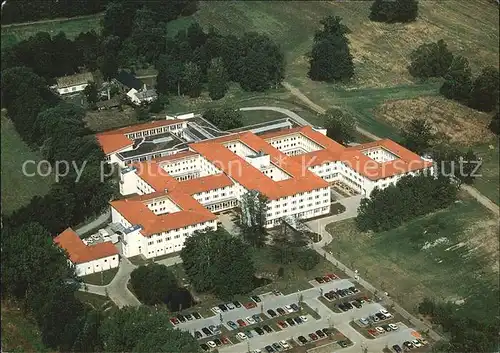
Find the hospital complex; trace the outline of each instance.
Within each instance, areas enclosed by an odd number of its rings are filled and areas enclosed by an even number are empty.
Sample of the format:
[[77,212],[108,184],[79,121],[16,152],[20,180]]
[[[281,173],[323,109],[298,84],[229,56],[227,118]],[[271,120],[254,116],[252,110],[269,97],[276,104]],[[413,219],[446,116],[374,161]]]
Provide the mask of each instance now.
[[120,166],[120,192],[124,198],[110,202],[112,223],[121,225],[120,240],[123,256],[130,257],[139,255],[150,258],[181,250],[186,238],[197,231],[217,230],[217,213],[239,207],[243,197],[248,191],[256,191],[266,199],[265,227],[271,228],[281,224],[284,217],[304,219],[330,214],[331,188],[339,187],[368,198],[375,188],[384,188],[400,179],[404,175],[420,173],[426,170],[432,171],[432,161],[416,154],[388,139],[346,147],[326,137],[326,129],[300,125],[291,119],[283,119],[231,131],[221,131],[200,116],[188,114],[98,134],[97,138],[109,162]]

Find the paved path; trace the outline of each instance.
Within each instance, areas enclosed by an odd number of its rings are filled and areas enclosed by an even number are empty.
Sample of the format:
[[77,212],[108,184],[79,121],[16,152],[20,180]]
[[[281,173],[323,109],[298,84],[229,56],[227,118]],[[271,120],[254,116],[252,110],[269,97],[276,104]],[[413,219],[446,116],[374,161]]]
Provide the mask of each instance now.
[[87,19],[95,18],[99,18],[104,16],[104,12],[100,12],[102,13],[98,13],[89,15],[84,15],[80,16],[59,18],[43,20],[38,21],[34,21],[19,23],[13,23],[5,25],[1,25],[2,30],[3,29],[11,27],[18,27],[50,23],[59,22],[63,22],[73,20]]
[[87,232],[109,222],[110,218],[110,209],[108,209],[96,219],[85,225],[75,230],[75,232],[79,235],[85,234]]
[[[499,206],[493,202],[488,198],[480,193],[478,190],[471,186],[467,185],[462,185],[462,189],[469,193],[469,194],[481,204],[498,216],[500,215]],[[312,101],[298,89],[287,82],[283,82],[282,85],[287,89],[294,95],[314,110],[321,114],[325,112],[326,110]],[[380,140],[381,138],[371,133],[364,129],[357,127],[357,131],[363,135],[373,140]]]
[[240,108],[240,111],[253,111],[266,110],[275,111],[283,114],[294,120],[301,125],[306,126],[312,126],[312,124],[307,121],[294,112],[288,109],[279,107],[267,106],[257,106],[253,107],[248,107]]

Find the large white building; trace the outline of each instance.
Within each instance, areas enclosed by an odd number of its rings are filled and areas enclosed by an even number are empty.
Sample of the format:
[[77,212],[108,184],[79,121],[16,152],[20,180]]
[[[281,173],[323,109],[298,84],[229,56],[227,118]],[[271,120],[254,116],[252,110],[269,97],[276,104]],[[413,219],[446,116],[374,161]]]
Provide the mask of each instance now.
[[68,261],[75,265],[77,276],[83,276],[115,268],[119,266],[119,250],[113,245],[111,241],[98,243],[93,245],[86,245],[82,240],[71,228],[67,228],[66,230],[54,238],[54,242],[66,251],[68,256]]
[[353,147],[345,147],[325,136],[325,131],[307,126],[280,130],[260,135],[247,131],[187,144],[185,150],[150,161],[134,163],[121,171],[120,191],[124,195],[136,195],[126,199],[111,202],[112,220],[126,228],[122,244],[125,257],[141,254],[147,258],[181,250],[186,238],[196,231],[217,228],[217,218],[214,213],[237,207],[245,194],[253,189],[267,198],[266,227],[278,226],[284,217],[304,219],[329,214],[331,201],[331,184],[340,183],[353,191],[368,197],[376,187],[383,188],[396,181],[404,175],[417,173],[432,168],[432,162],[424,159],[390,140],[382,140]]

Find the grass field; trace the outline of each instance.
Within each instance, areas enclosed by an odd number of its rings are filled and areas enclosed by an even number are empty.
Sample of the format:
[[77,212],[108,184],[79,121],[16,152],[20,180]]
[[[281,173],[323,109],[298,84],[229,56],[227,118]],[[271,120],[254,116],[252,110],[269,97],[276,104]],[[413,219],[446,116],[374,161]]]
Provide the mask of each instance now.
[[499,182],[500,178],[499,171],[499,144],[498,139],[492,139],[491,142],[473,146],[473,149],[482,160],[481,176],[476,179],[473,186],[478,189],[483,194],[498,205],[500,202],[500,192],[499,188],[500,184]]
[[[1,125],[1,145],[2,151],[1,155],[2,171],[2,181],[1,185],[2,195],[2,213],[9,214],[13,211],[29,202],[34,195],[44,195],[50,190],[51,180],[50,176],[46,177],[36,176],[30,177],[23,175],[22,168],[24,161],[32,160],[37,162],[42,159],[40,154],[31,150],[21,139],[17,133],[11,121],[6,118],[2,110]],[[31,173],[36,171],[35,166],[31,165],[27,167],[27,171]]]
[[[327,248],[346,265],[359,269],[360,275],[379,288],[387,292],[408,310],[415,313],[418,304],[425,296],[440,300],[474,300],[475,295],[482,292],[487,293],[498,288],[498,222],[478,204],[470,199],[465,198],[446,209],[412,221],[396,229],[378,233],[362,233],[357,230],[353,219],[332,224],[326,227],[335,240]],[[471,314],[480,316],[492,315],[495,310],[487,302],[478,311]]]

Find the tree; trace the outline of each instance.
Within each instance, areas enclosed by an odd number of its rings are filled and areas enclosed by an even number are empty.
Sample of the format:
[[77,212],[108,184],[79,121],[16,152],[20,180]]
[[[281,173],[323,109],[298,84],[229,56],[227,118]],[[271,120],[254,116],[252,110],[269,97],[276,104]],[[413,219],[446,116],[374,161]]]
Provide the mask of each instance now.
[[108,3],[104,16],[102,23],[103,23],[103,36],[110,36],[108,35],[116,36],[122,39],[127,38],[131,32],[133,19],[135,12],[125,7],[124,4],[117,1],[113,1]]
[[491,67],[485,67],[481,72],[481,73],[474,81],[470,95],[469,106],[480,111],[489,112],[493,111],[497,105],[499,93],[499,83],[500,77],[498,69]]
[[370,9],[369,20],[377,22],[391,22],[394,16],[393,14],[394,10],[394,1],[380,0],[375,0],[372,4]]
[[449,50],[445,42],[442,39],[434,43],[426,43],[421,45],[410,54],[411,63],[408,68],[411,75],[418,78],[442,77],[447,73],[449,68],[453,61],[453,55]]
[[418,118],[414,118],[409,122],[401,132],[403,139],[402,144],[412,151],[420,155],[422,155],[429,150],[435,138],[435,134],[432,132],[432,128],[431,124],[424,119]]
[[264,246],[267,238],[267,232],[265,227],[267,206],[268,199],[257,191],[251,190],[243,195],[241,202],[239,221],[243,238],[250,246],[260,247]]
[[488,126],[488,127],[494,134],[499,135],[500,133],[500,116],[499,112],[498,107],[497,105],[497,110],[495,114],[492,118]]
[[418,0],[375,0],[371,7],[369,18],[373,21],[390,23],[401,22],[410,22],[416,20],[418,13]]
[[88,102],[92,105],[93,105],[97,102],[98,98],[98,91],[95,82],[88,82],[88,85],[85,87],[84,92],[85,95]]
[[353,117],[345,113],[338,109],[331,109],[326,111],[323,117],[327,131],[327,136],[332,139],[342,144],[346,145],[352,141],[354,137],[356,130],[356,122]]
[[187,93],[188,97],[195,98],[200,96],[202,88],[201,75],[201,71],[199,66],[191,62],[187,62],[184,67],[184,72],[182,80],[182,89],[184,93]]
[[440,89],[440,93],[449,99],[452,99],[461,102],[466,103],[469,99],[471,87],[471,79],[472,75],[468,60],[461,56],[455,56],[447,73],[444,77],[445,81]]
[[167,303],[169,295],[178,289],[177,281],[174,274],[166,266],[154,263],[147,266],[141,266],[135,269],[131,274],[130,282],[139,300],[145,304],[150,305],[161,303]]
[[119,64],[117,60],[121,46],[121,42],[119,36],[111,36],[104,38],[101,45],[103,46],[102,52],[104,53],[98,60],[98,65],[104,79],[108,81],[117,76],[118,72],[118,68]]
[[161,94],[163,95],[161,95],[149,105],[149,112],[152,113],[160,113],[169,103],[169,101],[168,96]]
[[223,107],[221,108],[211,108],[207,110],[203,113],[203,118],[218,127],[219,129],[224,131],[238,128],[243,126],[242,117],[241,111],[232,107]]
[[229,76],[222,60],[219,56],[218,58],[212,59],[210,65],[207,72],[208,86],[209,95],[212,100],[218,100],[224,97],[228,90],[228,84]]
[[170,92],[177,93],[180,97],[181,91],[181,82],[184,76],[184,64],[180,61],[171,56],[165,55],[161,55],[157,63],[156,68],[158,72],[156,87],[158,93],[162,94],[166,94]]
[[152,353],[163,352],[167,353],[174,352],[188,352],[197,353],[202,352],[200,346],[194,337],[188,331],[175,330],[171,328],[165,331],[158,330],[147,333],[137,344],[132,352],[145,353]]
[[148,111],[148,110],[141,106],[135,108],[136,119],[139,121],[147,121],[150,119],[150,115]]
[[314,250],[309,248],[306,248],[296,253],[296,260],[300,268],[306,271],[312,270],[314,268],[318,265],[320,261],[320,257],[318,253]]
[[347,27],[341,23],[341,18],[330,16],[322,20],[323,29],[316,32],[312,51],[309,58],[310,67],[307,75],[313,80],[330,82],[339,81],[345,81],[351,79],[354,75],[354,66],[352,56],[350,52],[348,39],[344,36],[350,31]]

